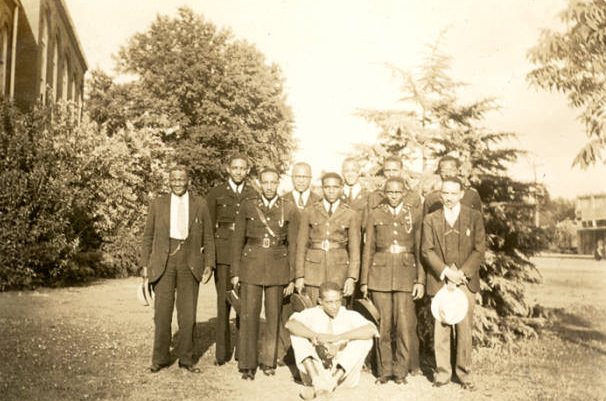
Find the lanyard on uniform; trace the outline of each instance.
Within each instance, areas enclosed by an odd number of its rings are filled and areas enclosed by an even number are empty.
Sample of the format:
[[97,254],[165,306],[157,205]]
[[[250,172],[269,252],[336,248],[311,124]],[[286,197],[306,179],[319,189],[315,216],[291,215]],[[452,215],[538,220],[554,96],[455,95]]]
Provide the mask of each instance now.
[[[256,205],[255,204],[255,208],[258,214],[260,220],[262,224],[263,224],[270,235],[275,238],[279,238],[271,228],[270,228],[266,218],[261,209]],[[281,216],[278,225],[283,228],[284,220],[284,208],[282,202],[281,205]]]

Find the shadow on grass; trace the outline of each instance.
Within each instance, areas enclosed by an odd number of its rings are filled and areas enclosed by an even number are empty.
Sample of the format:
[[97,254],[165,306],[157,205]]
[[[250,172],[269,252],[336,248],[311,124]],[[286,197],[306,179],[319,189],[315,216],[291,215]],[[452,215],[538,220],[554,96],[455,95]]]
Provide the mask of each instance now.
[[[211,345],[215,343],[215,334],[216,318],[212,318],[204,322],[197,322],[194,328],[193,351],[193,357],[194,363],[197,363],[202,356],[207,352]],[[176,345],[178,342],[179,331],[176,331],[173,335],[171,344],[170,361],[171,364],[175,362],[178,358],[177,354]]]
[[562,339],[579,345],[601,354],[606,355],[606,333],[594,327],[591,320],[579,315],[568,312],[561,308],[557,308],[552,311],[551,326],[550,324],[549,329]]

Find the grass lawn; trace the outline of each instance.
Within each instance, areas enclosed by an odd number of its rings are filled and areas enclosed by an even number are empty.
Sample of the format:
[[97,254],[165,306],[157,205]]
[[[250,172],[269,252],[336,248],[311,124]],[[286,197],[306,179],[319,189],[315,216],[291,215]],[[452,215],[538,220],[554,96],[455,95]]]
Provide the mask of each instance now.
[[[191,375],[173,366],[157,374],[148,373],[153,327],[153,310],[139,305],[135,299],[136,278],[102,281],[88,286],[60,289],[42,289],[32,292],[10,292],[0,294],[0,400],[264,400],[273,401],[296,400],[301,387],[294,383],[287,367],[279,368],[275,377],[268,378],[259,372],[254,382],[240,380],[235,362],[214,368],[214,287],[206,284],[200,291],[196,345],[202,375]],[[497,349],[479,349],[474,354],[474,368],[477,391],[470,393],[453,384],[435,390],[426,377],[411,377],[407,386],[397,386],[392,383],[378,387],[369,373],[364,373],[359,388],[334,393],[329,399],[337,401],[412,400],[606,400],[606,263],[585,259],[536,258],[536,262],[544,278],[543,284],[528,288],[528,298],[554,310],[553,323],[543,331],[540,339],[526,340]]]

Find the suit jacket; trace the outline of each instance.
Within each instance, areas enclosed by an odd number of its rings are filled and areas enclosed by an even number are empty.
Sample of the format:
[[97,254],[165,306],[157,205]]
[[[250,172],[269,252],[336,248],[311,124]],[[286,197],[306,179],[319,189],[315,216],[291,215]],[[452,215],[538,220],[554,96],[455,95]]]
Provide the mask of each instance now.
[[298,205],[296,203],[293,193],[295,191],[291,191],[282,195],[281,197],[284,201],[293,205],[299,211],[301,211],[310,207],[314,204],[322,199],[322,197],[316,193],[312,191],[310,191],[310,195],[307,201],[305,204],[303,209],[299,209]]
[[[461,204],[469,207],[475,210],[482,212],[482,202],[479,193],[473,188],[469,187],[464,189],[463,196],[461,200]],[[435,211],[443,207],[442,199],[440,190],[436,190],[429,193],[426,197],[423,206],[423,214],[426,215]]]
[[368,200],[370,193],[366,189],[362,188],[355,198],[351,199],[347,196],[344,193],[341,198],[341,202],[347,203],[352,209],[359,213],[361,221],[361,227],[364,229],[366,226],[367,213],[368,205]]
[[[144,230],[140,259],[141,266],[147,267],[149,280],[152,283],[156,282],[164,272],[169,257],[170,239],[170,193],[159,197],[152,201],[148,210],[148,214]],[[204,266],[214,267],[215,261],[215,250],[212,232],[212,226],[208,208],[206,203],[201,197],[189,192],[189,230],[185,245],[187,256],[187,263],[195,278],[199,281],[202,277]]]
[[[468,288],[473,292],[478,292],[480,289],[479,270],[485,256],[485,230],[482,216],[480,212],[461,204],[461,210],[458,218],[459,224],[459,259],[456,263],[457,267],[462,270],[468,279]],[[421,252],[427,271],[427,291],[429,295],[434,295],[443,285],[440,277],[445,267],[444,247],[445,243],[444,235],[446,222],[442,208],[424,217]]]
[[[318,286],[326,281],[333,281],[342,286],[348,277],[357,281],[359,276],[361,231],[359,214],[346,204],[341,202],[336,211],[330,217],[325,209],[322,202],[317,202],[311,207],[303,211],[298,230],[296,254],[296,278],[304,277],[305,285]],[[320,249],[313,249],[307,246],[311,242],[319,242],[326,240],[335,243],[343,244],[343,248],[331,249],[327,251]]]
[[[419,261],[422,223],[421,208],[419,204],[415,210],[405,204],[397,216],[392,215],[387,203],[370,211],[367,223],[360,282],[361,286],[367,284],[370,290],[381,291],[402,291],[411,292],[415,283],[425,284],[426,279],[424,269]],[[382,250],[394,244],[408,248],[410,252],[392,254]]]
[[235,221],[240,211],[242,203],[245,199],[256,197],[258,192],[246,182],[241,193],[233,192],[227,181],[226,182],[212,188],[207,195],[206,200],[208,204],[215,242],[216,252],[216,263],[230,265],[232,256],[231,245],[232,234],[235,228]]
[[[232,251],[231,276],[238,276],[240,281],[245,283],[265,286],[276,285],[285,285],[294,280],[295,270],[294,255],[298,226],[299,214],[294,204],[286,202],[279,198],[271,209],[264,206],[261,196],[244,200],[241,210],[236,219],[235,230],[232,239]],[[263,214],[267,224],[276,237],[273,237],[259,217],[259,209]],[[268,249],[257,243],[265,238],[273,244]]]

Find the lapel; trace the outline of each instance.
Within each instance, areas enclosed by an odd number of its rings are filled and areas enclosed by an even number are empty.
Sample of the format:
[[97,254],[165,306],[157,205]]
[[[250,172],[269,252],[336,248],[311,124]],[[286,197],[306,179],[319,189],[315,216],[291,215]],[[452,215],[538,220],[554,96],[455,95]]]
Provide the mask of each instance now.
[[459,250],[465,249],[464,242],[468,240],[467,231],[470,230],[470,222],[471,214],[469,209],[463,205],[461,205],[461,209],[459,215]]
[[196,195],[191,192],[189,194],[189,203],[188,207],[189,211],[188,215],[189,219],[188,224],[188,232],[192,231],[193,224],[196,217],[196,212],[195,207],[197,203],[196,200],[197,199]]
[[166,233],[166,236],[169,237],[170,233],[170,204],[171,194],[169,194],[160,198],[159,197],[160,215],[160,230]]
[[[319,214],[321,214],[324,218],[329,219],[330,217],[327,212],[322,201],[315,204],[316,208]],[[333,215],[334,217],[334,214]]]
[[433,214],[434,218],[434,228],[439,245],[440,250],[444,251],[444,228],[445,220],[444,216],[443,209],[439,209]]

